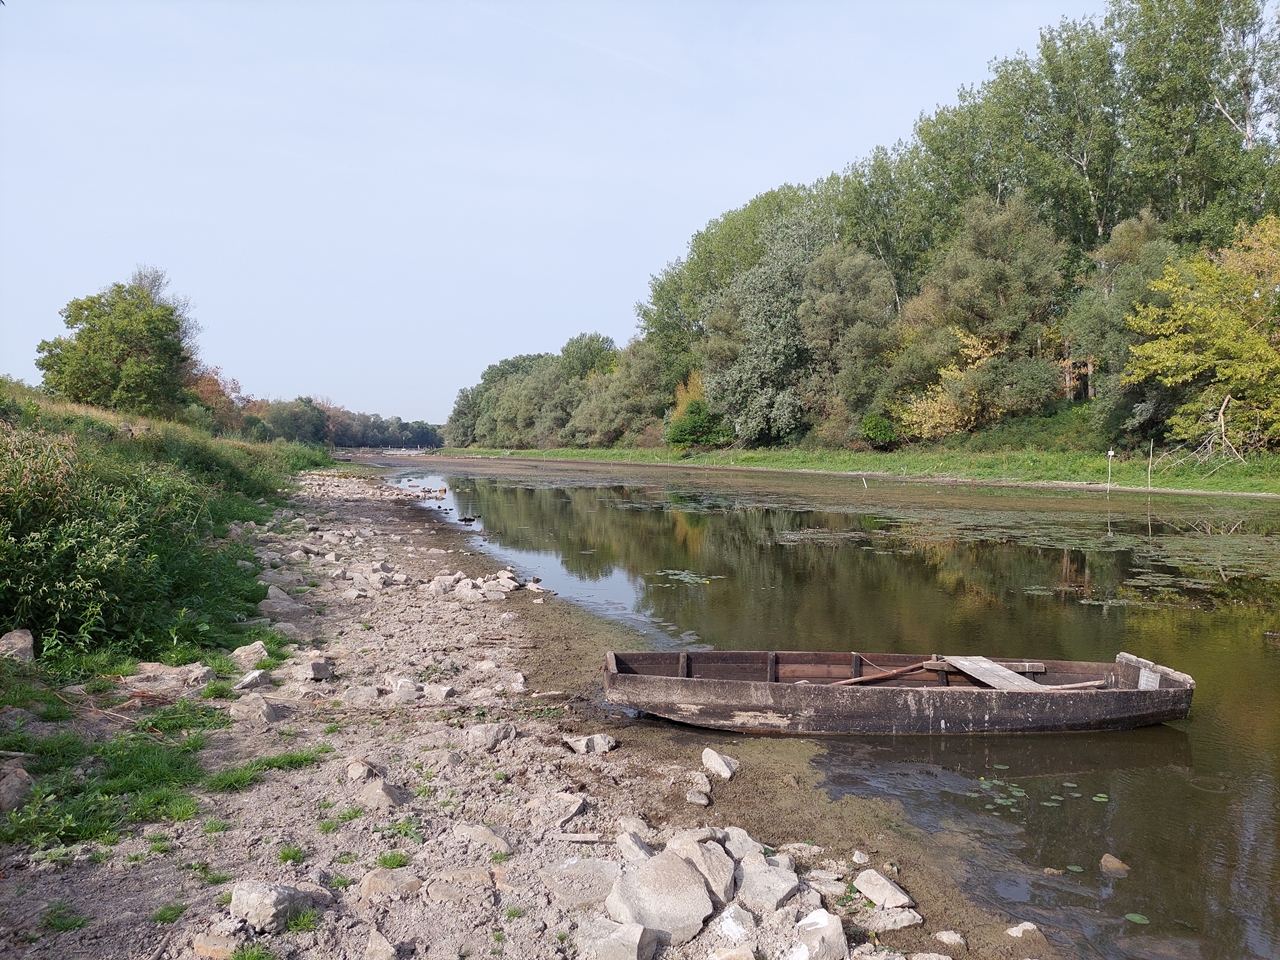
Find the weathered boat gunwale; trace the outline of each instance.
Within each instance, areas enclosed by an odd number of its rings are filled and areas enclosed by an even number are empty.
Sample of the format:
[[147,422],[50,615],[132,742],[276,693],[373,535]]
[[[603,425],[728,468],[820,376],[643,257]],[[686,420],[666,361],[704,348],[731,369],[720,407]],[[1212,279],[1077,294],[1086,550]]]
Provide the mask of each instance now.
[[[900,678],[858,686],[836,686],[834,668],[842,659],[846,678],[860,666],[849,654],[796,652],[714,651],[694,654],[632,653],[607,655],[605,700],[613,704],[697,726],[738,731],[813,735],[834,734],[962,734],[1112,730],[1127,729],[1181,719],[1188,714],[1195,683],[1188,675],[1121,653],[1114,665],[1068,661],[1046,661],[1042,678],[1107,677],[1108,689],[1001,690],[963,682],[932,680],[932,685]],[[817,683],[764,679],[787,666],[805,665],[823,677]],[[759,667],[761,680],[698,676],[700,657],[707,668],[741,672]],[[901,660],[920,660],[910,655],[862,655],[863,664],[872,660],[878,668],[896,668]],[[636,666],[666,667],[671,664],[670,675],[637,673]],[[1156,685],[1156,689],[1138,689],[1139,677]],[[1030,666],[1024,661],[1006,660],[1002,662]]]

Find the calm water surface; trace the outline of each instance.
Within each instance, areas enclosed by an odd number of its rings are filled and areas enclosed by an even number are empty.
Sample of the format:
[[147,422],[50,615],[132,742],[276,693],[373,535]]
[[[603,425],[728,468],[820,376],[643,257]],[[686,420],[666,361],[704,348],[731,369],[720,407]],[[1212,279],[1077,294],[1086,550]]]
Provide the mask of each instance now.
[[[970,890],[981,899],[1042,926],[1070,955],[1116,958],[1280,958],[1280,504],[1273,500],[1134,496],[882,483],[824,477],[702,474],[696,471],[605,476],[595,472],[493,476],[477,471],[402,480],[449,487],[452,516],[474,516],[485,549],[579,603],[642,628],[655,647],[853,650],[1111,660],[1122,649],[1190,673],[1197,681],[1192,718],[1184,723],[1121,734],[967,738],[838,738],[819,759],[826,791],[892,796],[925,829],[959,831],[980,841]],[[1133,868],[1126,879],[1106,878],[1097,866],[1107,852]]]

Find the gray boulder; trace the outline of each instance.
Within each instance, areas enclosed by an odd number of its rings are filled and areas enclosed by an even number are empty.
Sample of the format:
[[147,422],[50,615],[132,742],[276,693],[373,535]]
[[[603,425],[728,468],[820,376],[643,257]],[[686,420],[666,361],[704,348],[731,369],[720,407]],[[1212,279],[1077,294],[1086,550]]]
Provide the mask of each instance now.
[[623,875],[614,885],[605,902],[605,907],[611,918],[620,923],[637,923],[656,933],[660,942],[677,946],[690,941],[701,931],[703,923],[714,910],[702,876],[688,861],[673,853],[665,851],[638,865],[632,872]]
[[732,901],[735,884],[735,863],[718,843],[711,841],[696,842],[690,838],[678,836],[666,845],[666,851],[674,853],[689,862],[703,877],[713,902],[719,906]]
[[259,932],[277,933],[284,930],[291,916],[309,905],[309,898],[296,888],[253,880],[241,880],[233,888],[230,910],[231,915],[242,919],[250,926]]
[[702,762],[707,771],[723,780],[730,780],[740,767],[740,762],[733,758],[723,755],[708,747],[702,752]]
[[819,907],[797,923],[796,932],[799,943],[805,947],[807,960],[847,960],[849,953],[847,940],[839,917],[834,915]]
[[614,862],[598,859],[589,858],[569,860],[559,865],[539,870],[539,877],[554,896],[558,904],[568,909],[577,909],[598,904],[607,898],[621,874],[621,868]]
[[799,887],[799,879],[795,872],[784,868],[769,865],[761,853],[750,853],[741,860],[737,870],[738,890],[737,899],[748,909],[758,916],[764,916],[774,912],[796,893]]
[[32,662],[34,658],[34,640],[31,631],[26,629],[19,629],[6,632],[0,639],[0,656],[6,656],[24,662]]
[[873,869],[868,869],[861,872],[853,882],[856,889],[879,908],[893,909],[914,906],[914,901],[902,888]]

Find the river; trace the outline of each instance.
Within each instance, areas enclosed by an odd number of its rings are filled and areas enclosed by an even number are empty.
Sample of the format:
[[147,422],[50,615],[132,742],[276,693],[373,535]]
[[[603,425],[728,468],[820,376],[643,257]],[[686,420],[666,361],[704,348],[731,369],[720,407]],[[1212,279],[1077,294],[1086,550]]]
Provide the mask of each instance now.
[[[929,830],[963,830],[985,852],[970,863],[973,896],[1041,925],[1069,956],[1118,958],[1276,958],[1280,951],[1280,500],[912,483],[804,474],[478,464],[403,473],[399,482],[447,487],[453,517],[470,516],[484,549],[587,608],[638,627],[654,647],[853,650],[1110,661],[1121,649],[1189,673],[1198,683],[1189,721],[1125,734],[972,738],[832,738],[818,760],[823,788],[899,799],[913,822]],[[1098,863],[1108,852],[1131,867],[1123,879],[1104,875]]]

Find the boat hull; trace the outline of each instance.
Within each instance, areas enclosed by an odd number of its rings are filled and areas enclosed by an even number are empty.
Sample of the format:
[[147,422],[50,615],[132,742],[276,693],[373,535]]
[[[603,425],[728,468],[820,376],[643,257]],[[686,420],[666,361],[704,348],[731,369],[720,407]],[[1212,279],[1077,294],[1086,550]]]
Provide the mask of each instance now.
[[[842,686],[831,683],[780,682],[652,675],[618,670],[613,654],[606,669],[605,700],[612,704],[695,726],[740,732],[803,735],[867,734],[871,735],[1019,733],[1129,729],[1183,719],[1189,714],[1194,685],[1171,685],[1163,689],[1108,689],[1013,691],[966,685],[943,686],[870,684]],[[1185,676],[1163,668],[1154,668],[1177,677]]]

